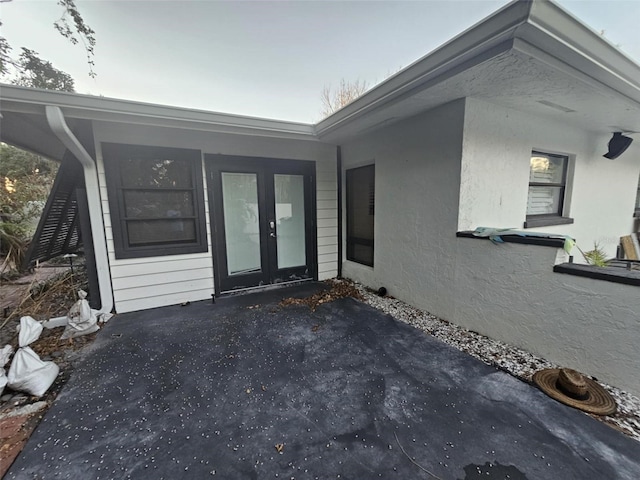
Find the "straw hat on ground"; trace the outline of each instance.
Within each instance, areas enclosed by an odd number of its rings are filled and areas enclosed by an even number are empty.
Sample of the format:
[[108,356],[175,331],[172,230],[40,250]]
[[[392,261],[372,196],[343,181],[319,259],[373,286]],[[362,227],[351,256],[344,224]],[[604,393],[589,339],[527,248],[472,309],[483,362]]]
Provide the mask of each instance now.
[[547,369],[536,372],[533,376],[533,380],[543,392],[556,400],[573,407],[597,415],[610,415],[616,412],[617,406],[614,400],[608,392],[596,382],[571,369]]

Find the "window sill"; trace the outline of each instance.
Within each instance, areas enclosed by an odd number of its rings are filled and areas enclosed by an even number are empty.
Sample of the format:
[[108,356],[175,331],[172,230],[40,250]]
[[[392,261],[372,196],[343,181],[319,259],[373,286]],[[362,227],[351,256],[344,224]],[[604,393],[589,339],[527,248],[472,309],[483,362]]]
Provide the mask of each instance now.
[[635,286],[640,286],[640,270],[627,270],[626,268],[610,267],[598,267],[590,265],[563,263],[554,266],[554,272],[578,276],[617,283]]
[[348,265],[348,268],[363,269],[367,271],[375,272],[374,267],[373,265],[367,265],[353,260],[345,259],[343,262],[343,270],[345,265]]
[[527,216],[524,224],[524,228],[533,228],[538,227],[560,225],[571,224],[575,223],[573,218],[556,216]]
[[182,245],[172,245],[131,248],[123,249],[116,246],[115,251],[115,258],[119,260],[122,259],[130,259],[152,257],[157,257],[188,254],[201,253],[208,252],[208,246],[205,242],[200,244]]
[[[506,243],[512,243],[559,248],[564,248],[565,240],[563,239],[548,237],[549,238],[541,237],[534,237],[511,234],[500,235],[501,240]],[[474,235],[472,231],[461,231],[456,233],[456,236],[460,238],[469,238],[481,240],[490,240],[490,237],[483,237]]]
[[367,263],[357,260],[350,258],[348,258],[345,260],[354,264],[366,267],[373,269],[374,265],[373,263]]

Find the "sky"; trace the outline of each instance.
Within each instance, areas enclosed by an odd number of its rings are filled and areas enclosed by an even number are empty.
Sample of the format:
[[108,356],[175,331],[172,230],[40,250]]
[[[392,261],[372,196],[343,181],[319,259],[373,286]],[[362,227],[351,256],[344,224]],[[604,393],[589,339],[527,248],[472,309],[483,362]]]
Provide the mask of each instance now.
[[[320,94],[324,86],[336,86],[341,79],[365,81],[371,86],[412,63],[508,3],[504,0],[340,1],[296,1],[76,0],[76,4],[87,24],[96,32],[95,65],[96,79],[90,78],[83,47],[72,45],[54,30],[53,23],[63,12],[55,0],[4,0],[0,5],[1,33],[18,54],[20,47],[28,47],[74,78],[77,92],[154,103],[258,117],[313,123],[321,118]],[[636,28],[640,21],[640,0],[559,0],[559,4],[636,60],[640,60],[640,36]]]

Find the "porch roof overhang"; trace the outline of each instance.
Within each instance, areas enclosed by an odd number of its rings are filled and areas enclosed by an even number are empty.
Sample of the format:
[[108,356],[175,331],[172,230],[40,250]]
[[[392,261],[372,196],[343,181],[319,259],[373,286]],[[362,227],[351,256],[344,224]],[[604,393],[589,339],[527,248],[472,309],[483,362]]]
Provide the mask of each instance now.
[[0,85],[0,140],[55,159],[61,159],[65,149],[48,127],[45,112],[46,106],[59,107],[72,130],[75,122],[90,120],[299,140],[337,144],[460,98],[472,97],[559,121],[598,134],[609,134],[614,131],[640,132],[640,66],[596,32],[551,1],[524,0],[512,2],[374,88],[347,106],[315,125],[211,112],[72,93],[47,91],[6,85]]
[[321,141],[339,143],[457,99],[471,97],[549,118],[596,133],[608,134],[614,131],[640,132],[640,66],[604,38],[557,5],[550,1],[524,1],[512,2],[390,78],[315,126]]
[[75,122],[86,120],[163,127],[190,130],[313,141],[318,141],[312,125],[307,124],[182,108],[65,92],[42,90],[2,84],[0,90],[0,140],[59,161],[64,154],[65,148],[52,132],[48,124],[45,111],[47,106],[59,107],[72,130]]

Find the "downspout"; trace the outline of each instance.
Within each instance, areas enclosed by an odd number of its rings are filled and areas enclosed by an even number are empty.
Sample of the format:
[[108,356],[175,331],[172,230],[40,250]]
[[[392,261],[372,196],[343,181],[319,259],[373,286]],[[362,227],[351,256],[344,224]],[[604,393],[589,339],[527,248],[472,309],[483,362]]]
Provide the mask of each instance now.
[[342,279],[343,248],[343,215],[342,208],[343,204],[342,199],[342,161],[341,146],[338,145],[336,153],[337,177],[337,190],[338,228],[338,259],[337,278]]
[[96,268],[101,301],[101,308],[96,314],[110,313],[114,306],[104,225],[102,210],[99,195],[99,188],[97,167],[95,162],[67,125],[63,114],[60,108],[56,106],[46,106],[46,117],[50,128],[57,137],[64,145],[80,162],[83,167],[92,236],[93,240]]

